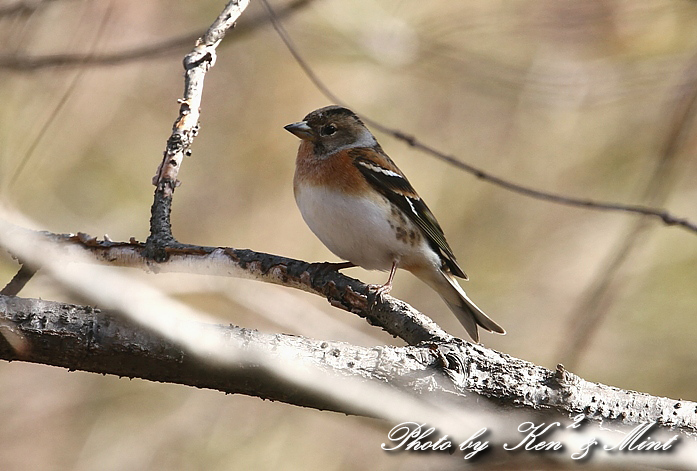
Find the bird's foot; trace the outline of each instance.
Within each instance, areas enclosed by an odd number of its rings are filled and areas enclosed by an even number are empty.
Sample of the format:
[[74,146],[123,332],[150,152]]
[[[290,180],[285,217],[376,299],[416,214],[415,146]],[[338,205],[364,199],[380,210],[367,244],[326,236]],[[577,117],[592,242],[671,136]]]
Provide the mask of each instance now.
[[396,260],[392,265],[388,279],[386,283],[382,285],[368,285],[369,290],[372,291],[374,290],[374,302],[391,292],[394,276],[396,272],[398,264]]
[[384,296],[390,293],[392,288],[392,283],[387,283],[385,284],[368,284],[369,295],[368,300],[373,306],[373,307],[384,300]]
[[374,291],[376,297],[381,297],[390,293],[392,288],[392,283],[388,283],[381,285],[377,284],[373,284],[369,285],[368,284],[369,290]]

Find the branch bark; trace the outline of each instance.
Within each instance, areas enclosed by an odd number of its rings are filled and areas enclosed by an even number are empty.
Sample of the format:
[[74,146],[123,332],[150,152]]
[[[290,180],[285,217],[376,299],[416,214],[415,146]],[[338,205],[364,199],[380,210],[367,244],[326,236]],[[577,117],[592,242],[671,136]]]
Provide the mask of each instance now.
[[145,253],[148,257],[158,261],[164,261],[166,257],[165,247],[177,246],[177,242],[172,234],[170,219],[173,192],[180,183],[177,178],[184,156],[191,155],[190,147],[198,132],[200,111],[205,74],[216,62],[216,50],[228,30],[232,28],[237,20],[249,4],[249,0],[231,0],[206,32],[196,42],[196,46],[184,59],[185,78],[184,97],[179,100],[180,106],[179,115],[174,123],[172,133],[167,142],[162,161],[158,167],[152,183],[156,187],[153,204],[151,208],[150,235],[147,240]]
[[[350,377],[382,384],[386,383],[436,401],[463,401],[474,392],[498,407],[556,411],[568,416],[583,413],[586,417],[607,427],[633,426],[653,422],[691,437],[697,434],[697,403],[663,398],[586,381],[558,366],[556,371],[551,371],[528,362],[476,345],[456,340],[448,343],[429,343],[418,346],[396,347],[389,346],[359,347],[340,342],[313,340],[282,334],[267,334],[234,326],[206,325],[204,330],[239,351],[259,351],[281,362],[293,359],[330,377]],[[0,358],[46,364],[79,370],[182,384],[254,396],[317,409],[362,414],[360,410],[350,408],[276,377],[258,365],[241,362],[228,365],[216,364],[197,357],[156,333],[146,331],[121,317],[88,307],[34,299],[0,296],[0,330],[23,339],[24,347],[18,350],[0,339]]]
[[128,242],[116,242],[108,240],[98,240],[83,233],[75,235],[32,231],[15,226],[0,225],[0,241],[6,236],[32,241],[34,247],[40,246],[47,250],[57,249],[65,259],[92,261],[110,266],[129,267],[156,272],[173,272],[227,276],[250,279],[291,287],[325,297],[333,306],[358,315],[374,325],[412,345],[427,341],[436,342],[450,342],[455,338],[444,331],[432,320],[406,303],[388,295],[378,296],[364,283],[335,271],[323,269],[322,264],[315,264],[271,254],[227,247],[213,247],[178,244],[161,248],[164,261],[156,262],[147,256],[147,245],[132,239]]
[[0,291],[0,295],[13,296],[17,295],[36,273],[36,268],[32,267],[25,263],[22,263],[22,266],[9,283]]

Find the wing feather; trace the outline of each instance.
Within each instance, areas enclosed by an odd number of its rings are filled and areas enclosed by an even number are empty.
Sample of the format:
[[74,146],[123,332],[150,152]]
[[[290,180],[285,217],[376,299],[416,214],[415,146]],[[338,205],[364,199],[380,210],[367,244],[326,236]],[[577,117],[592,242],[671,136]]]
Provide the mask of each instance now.
[[432,248],[440,254],[443,261],[453,275],[466,279],[466,275],[457,262],[455,256],[446,239],[442,229],[432,212],[419,196],[407,179],[390,158],[379,149],[367,148],[360,148],[349,151],[354,164],[372,186],[403,212],[418,226],[425,235]]

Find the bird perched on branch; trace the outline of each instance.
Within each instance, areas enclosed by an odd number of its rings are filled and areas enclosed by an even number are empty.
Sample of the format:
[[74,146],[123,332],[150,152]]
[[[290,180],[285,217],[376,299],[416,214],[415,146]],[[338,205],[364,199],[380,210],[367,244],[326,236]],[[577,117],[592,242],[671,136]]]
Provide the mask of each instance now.
[[305,222],[330,251],[349,263],[335,264],[338,269],[357,265],[369,270],[390,270],[388,281],[377,289],[380,294],[390,292],[397,267],[405,269],[426,283],[438,293],[457,317],[473,340],[479,342],[478,325],[487,331],[505,334],[504,329],[491,319],[469,299],[454,277],[468,278],[458,264],[437,220],[401,171],[384,151],[362,121],[349,109],[339,106],[328,106],[309,113],[302,121],[284,126],[287,130],[301,139],[296,161],[294,184],[295,199]]

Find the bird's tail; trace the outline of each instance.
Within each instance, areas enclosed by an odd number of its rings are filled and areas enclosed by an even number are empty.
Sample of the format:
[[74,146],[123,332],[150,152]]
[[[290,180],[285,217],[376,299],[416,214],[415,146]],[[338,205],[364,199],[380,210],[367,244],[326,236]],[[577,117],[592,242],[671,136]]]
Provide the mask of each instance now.
[[458,319],[475,343],[479,343],[478,325],[487,331],[502,334],[506,333],[504,329],[489,317],[478,307],[472,302],[458,283],[452,274],[438,269],[439,274],[426,277],[418,276],[438,292],[438,293]]

